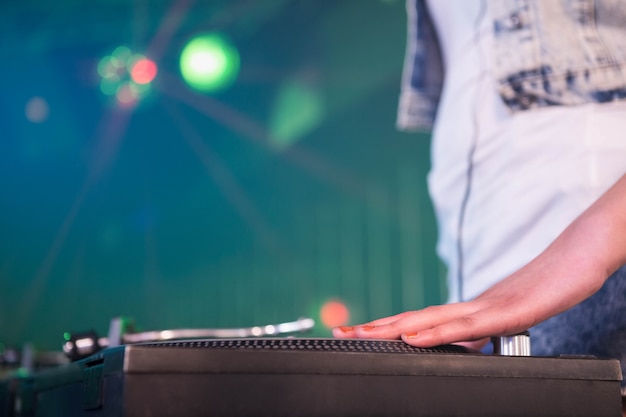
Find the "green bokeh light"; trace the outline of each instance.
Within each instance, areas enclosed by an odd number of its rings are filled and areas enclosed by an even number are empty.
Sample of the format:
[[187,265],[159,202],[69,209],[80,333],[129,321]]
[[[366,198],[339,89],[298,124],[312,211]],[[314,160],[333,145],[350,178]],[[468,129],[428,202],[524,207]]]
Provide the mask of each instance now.
[[285,82],[277,92],[270,121],[271,141],[276,148],[283,149],[288,147],[316,128],[323,122],[326,110],[320,90],[297,80],[293,80]]
[[112,76],[110,77],[102,78],[100,85],[100,89],[102,93],[106,95],[111,96],[115,94],[119,85],[121,81],[119,76]]
[[97,71],[100,76],[99,90],[106,96],[113,97],[115,105],[128,108],[134,107],[147,97],[150,92],[150,84],[156,74],[156,63],[149,61],[153,64],[152,73],[142,72],[140,71],[133,74],[133,68],[137,63],[147,59],[144,55],[132,52],[131,49],[125,46],[119,46],[109,55],[105,56],[98,62]]
[[117,47],[112,53],[111,55],[113,59],[112,63],[114,65],[122,67],[126,65],[126,62],[130,59],[133,54],[131,50],[126,46],[121,45]]
[[180,69],[183,78],[188,85],[194,89],[204,92],[216,91],[229,87],[236,80],[240,66],[240,58],[236,49],[222,36],[215,34],[206,34],[194,38],[184,47],[180,59]]

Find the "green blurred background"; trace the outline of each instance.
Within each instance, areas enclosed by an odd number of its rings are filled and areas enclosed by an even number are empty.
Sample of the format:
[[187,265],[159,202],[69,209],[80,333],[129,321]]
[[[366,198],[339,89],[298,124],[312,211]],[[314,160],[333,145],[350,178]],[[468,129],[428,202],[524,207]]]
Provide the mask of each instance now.
[[[179,328],[252,326],[312,317],[318,321],[313,335],[330,336],[319,317],[321,307],[330,300],[339,300],[348,307],[352,324],[443,301],[446,294],[442,267],[434,252],[436,228],[426,187],[430,148],[428,135],[400,133],[393,127],[406,39],[404,1],[398,0],[97,0],[87,1],[3,0],[0,8],[0,342],[17,346],[29,342],[42,349],[60,349],[64,332],[92,329],[105,336],[111,318],[122,315],[133,319],[140,330]],[[184,83],[179,66],[182,49],[193,37],[206,32],[219,34],[238,51],[240,67],[233,82],[216,91],[196,91]],[[146,56],[158,65],[158,73],[142,95],[129,105],[104,92],[98,66],[121,45]]]

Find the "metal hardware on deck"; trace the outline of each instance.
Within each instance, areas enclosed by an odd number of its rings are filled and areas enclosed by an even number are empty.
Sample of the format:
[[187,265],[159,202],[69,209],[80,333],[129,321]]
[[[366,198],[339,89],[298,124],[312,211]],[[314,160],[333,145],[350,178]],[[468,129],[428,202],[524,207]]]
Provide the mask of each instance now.
[[504,356],[531,356],[530,335],[528,331],[525,331],[517,334],[507,336],[493,337],[491,338],[494,348],[494,354]]

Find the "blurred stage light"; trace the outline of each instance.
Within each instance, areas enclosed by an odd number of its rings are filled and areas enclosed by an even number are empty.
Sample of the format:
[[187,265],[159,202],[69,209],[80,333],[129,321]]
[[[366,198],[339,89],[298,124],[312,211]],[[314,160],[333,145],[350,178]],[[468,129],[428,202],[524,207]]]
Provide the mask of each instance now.
[[49,108],[48,104],[46,100],[40,97],[33,97],[27,102],[25,110],[26,117],[30,122],[35,123],[42,123],[46,121],[48,117],[49,113]]
[[139,95],[130,82],[127,82],[121,85],[120,85],[116,92],[116,97],[118,104],[122,107],[131,107],[135,105],[139,99]]
[[114,95],[116,93],[121,81],[120,77],[116,76],[110,76],[102,79],[100,83],[100,89],[103,94],[110,96]]
[[273,145],[280,149],[287,148],[317,127],[323,122],[325,110],[324,101],[319,89],[298,80],[284,82],[278,91],[273,106],[270,123],[271,140]]
[[135,61],[130,71],[131,77],[134,82],[142,85],[147,84],[153,81],[157,74],[157,68],[156,64],[152,61],[146,58],[141,58]]
[[349,309],[344,303],[338,300],[330,300],[323,304],[320,310],[320,319],[323,325],[328,328],[333,328],[338,326],[342,326],[348,324],[350,317]]
[[217,91],[229,87],[237,77],[240,65],[240,58],[236,48],[229,43],[225,38],[217,34],[205,34],[194,38],[184,47],[180,57],[180,68],[183,79],[191,88],[203,92]]
[[148,95],[151,83],[156,77],[158,70],[157,64],[153,61],[140,54],[133,54],[129,48],[124,46],[120,46],[113,51],[111,55],[106,56],[101,59],[98,64],[97,71],[101,78],[100,85],[100,90],[104,95],[115,97],[117,104],[121,107],[133,107]]
[[128,61],[131,57],[132,55],[132,51],[126,46],[121,45],[123,46],[119,46],[113,51],[111,56],[119,63],[120,67],[121,67],[125,66]]

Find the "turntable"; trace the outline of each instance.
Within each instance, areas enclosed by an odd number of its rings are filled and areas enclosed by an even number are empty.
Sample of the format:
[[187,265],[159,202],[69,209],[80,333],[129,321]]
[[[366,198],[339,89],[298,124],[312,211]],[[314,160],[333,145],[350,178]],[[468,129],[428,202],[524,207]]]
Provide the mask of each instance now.
[[[496,339],[497,354],[489,355],[452,345],[425,349],[412,347],[398,340],[356,340],[281,336],[275,327],[248,328],[239,334],[243,337],[169,338],[171,333],[152,333],[161,337],[157,340],[110,345],[73,362],[37,372],[30,379],[19,381],[21,410],[7,416],[67,417],[216,416],[568,416],[621,416],[621,369],[617,360],[581,356],[529,357],[528,334]],[[94,338],[73,338],[83,346],[96,346]],[[69,354],[76,351],[70,343],[66,350]],[[273,332],[269,337],[263,329]],[[141,338],[149,338],[147,332]]]

